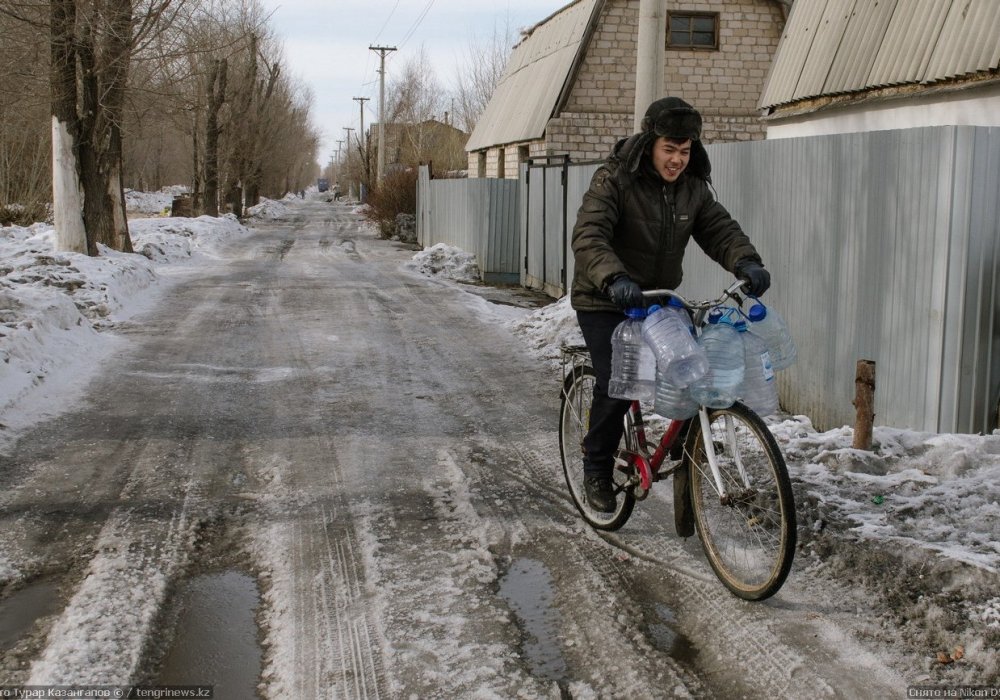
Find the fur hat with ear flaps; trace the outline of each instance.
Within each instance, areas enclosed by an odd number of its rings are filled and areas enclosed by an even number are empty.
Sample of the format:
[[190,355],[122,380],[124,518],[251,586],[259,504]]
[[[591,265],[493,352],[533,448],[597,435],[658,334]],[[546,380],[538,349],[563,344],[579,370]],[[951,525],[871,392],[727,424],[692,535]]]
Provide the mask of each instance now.
[[675,97],[664,97],[653,102],[647,109],[641,124],[641,132],[629,139],[632,143],[626,158],[626,163],[629,173],[637,171],[644,155],[649,153],[656,138],[661,136],[665,137],[692,140],[691,157],[685,172],[710,182],[711,165],[707,153],[701,141],[702,119],[700,113],[682,99]]

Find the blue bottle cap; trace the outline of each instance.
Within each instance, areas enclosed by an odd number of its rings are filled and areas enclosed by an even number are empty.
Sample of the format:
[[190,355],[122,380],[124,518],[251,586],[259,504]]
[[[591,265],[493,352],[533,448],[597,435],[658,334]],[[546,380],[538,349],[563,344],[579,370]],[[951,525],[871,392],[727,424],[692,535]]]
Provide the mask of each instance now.
[[758,302],[751,307],[748,313],[748,317],[751,322],[758,322],[764,319],[767,314],[767,310],[765,306]]
[[628,308],[625,312],[628,317],[632,319],[643,319],[646,315],[646,310],[636,307],[638,308]]
[[668,305],[673,307],[684,308],[684,304],[680,300],[675,297],[671,296],[668,300]]
[[647,315],[650,315],[656,311],[660,310],[662,307],[658,304],[654,304],[650,306],[649,306],[647,310]]
[[708,321],[709,324],[718,324],[722,320],[723,312],[720,308],[716,308],[709,312]]

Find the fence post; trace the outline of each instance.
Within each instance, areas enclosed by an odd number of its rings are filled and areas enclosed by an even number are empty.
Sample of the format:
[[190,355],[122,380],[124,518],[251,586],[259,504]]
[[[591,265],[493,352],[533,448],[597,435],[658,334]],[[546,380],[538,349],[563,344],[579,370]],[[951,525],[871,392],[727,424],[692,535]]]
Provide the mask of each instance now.
[[855,396],[853,404],[856,409],[856,418],[853,443],[853,449],[871,450],[874,416],[875,368],[875,362],[870,360],[858,360],[856,365]]

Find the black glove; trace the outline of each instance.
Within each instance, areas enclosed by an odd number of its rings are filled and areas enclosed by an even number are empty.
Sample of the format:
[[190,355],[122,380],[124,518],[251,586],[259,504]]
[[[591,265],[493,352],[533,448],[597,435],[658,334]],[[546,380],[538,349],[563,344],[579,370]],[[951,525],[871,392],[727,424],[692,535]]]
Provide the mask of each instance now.
[[764,294],[770,286],[770,274],[761,264],[753,260],[746,260],[738,262],[735,269],[735,276],[748,282],[745,288],[750,295],[758,297]]
[[635,308],[640,308],[644,306],[644,300],[641,287],[625,274],[619,274],[606,288],[606,292],[613,302],[622,309]]

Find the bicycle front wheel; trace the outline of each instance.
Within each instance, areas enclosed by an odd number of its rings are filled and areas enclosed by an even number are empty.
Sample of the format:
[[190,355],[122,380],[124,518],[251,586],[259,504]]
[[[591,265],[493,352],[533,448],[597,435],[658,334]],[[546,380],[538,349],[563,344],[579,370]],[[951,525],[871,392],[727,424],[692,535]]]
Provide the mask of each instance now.
[[[793,494],[785,463],[774,437],[758,415],[740,402],[728,408],[708,411],[710,435],[704,436],[700,420],[695,419],[688,444],[692,506],[698,533],[711,567],[725,586],[738,597],[753,601],[766,599],[778,591],[788,575],[792,563],[797,536]],[[713,447],[717,460],[723,488],[721,493],[706,456],[706,437]]]
[[619,469],[614,470],[613,479],[616,496],[616,508],[614,512],[607,513],[596,510],[590,506],[587,500],[584,486],[583,441],[589,427],[589,419],[596,378],[592,366],[579,365],[566,375],[563,387],[560,406],[559,440],[562,465],[565,478],[573,502],[585,520],[594,528],[609,531],[617,530],[627,521],[635,505],[635,495],[628,485],[629,475]]

